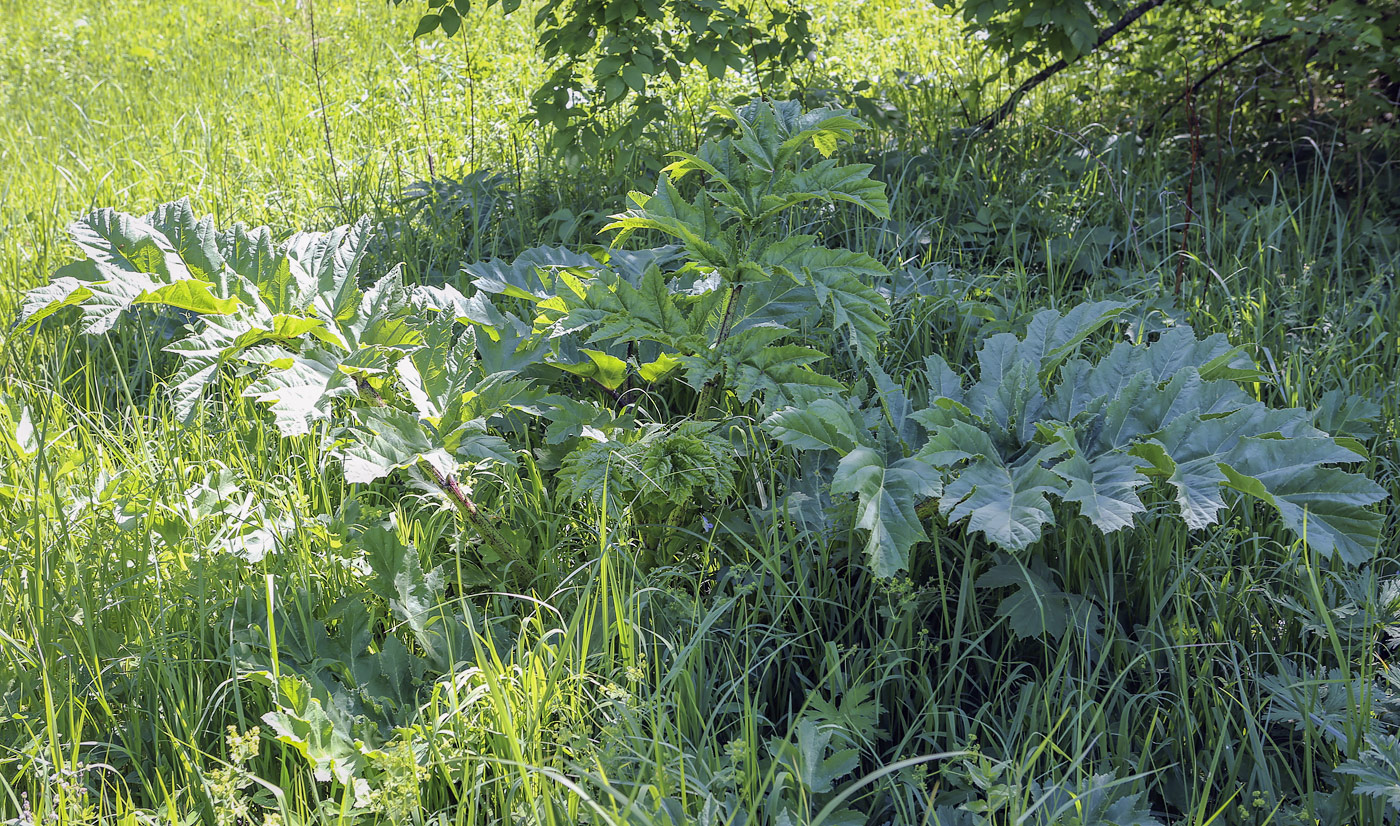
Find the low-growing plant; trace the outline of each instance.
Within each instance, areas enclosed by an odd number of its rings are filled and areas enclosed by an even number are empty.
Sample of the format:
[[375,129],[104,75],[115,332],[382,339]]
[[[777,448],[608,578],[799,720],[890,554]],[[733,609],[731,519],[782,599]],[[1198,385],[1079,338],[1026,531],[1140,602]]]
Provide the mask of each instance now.
[[1051,498],[1073,506],[1077,514],[1105,533],[1126,529],[1149,511],[1141,495],[1156,482],[1164,484],[1187,526],[1199,530],[1217,522],[1229,503],[1243,494],[1272,507],[1286,526],[1324,556],[1335,554],[1354,566],[1368,561],[1378,546],[1383,517],[1368,508],[1387,497],[1380,485],[1340,467],[1364,461],[1366,451],[1355,439],[1332,437],[1314,426],[1314,414],[1301,409],[1274,409],[1250,396],[1240,385],[1260,378],[1253,364],[1220,333],[1199,340],[1188,327],[1174,327],[1152,344],[1117,343],[1095,362],[1077,356],[1091,335],[1128,309],[1120,302],[1099,302],[1036,313],[1023,335],[1001,333],[988,337],[977,352],[977,379],[969,385],[940,357],[930,357],[918,382],[925,397],[917,404],[887,382],[877,382],[874,399],[820,400],[774,412],[765,422],[774,438],[799,450],[835,452],[841,458],[831,478],[832,492],[858,494],[858,526],[869,531],[867,550],[873,571],[887,577],[909,567],[909,549],[925,536],[918,515],[936,510],[952,525],[962,524],[1007,551],[1023,551],[1058,521]]
[[[667,168],[652,196],[633,194],[636,208],[615,218],[619,239],[649,229],[681,240],[681,245],[637,252],[595,250],[598,257],[562,249],[534,249],[510,264],[487,262],[463,267],[476,289],[469,297],[453,286],[408,286],[396,267],[363,289],[376,232],[367,220],[323,233],[299,233],[276,245],[268,228],[218,230],[182,200],[140,218],[102,209],[73,225],[70,233],[88,257],[61,269],[50,284],[30,292],[22,312],[28,325],[70,306],[79,307],[85,333],[102,334],[144,305],[184,314],[190,333],[165,348],[179,359],[170,384],[176,412],[189,425],[227,367],[242,377],[241,394],[267,406],[284,436],[320,433],[327,457],[339,460],[346,482],[366,484],[400,470],[421,475],[461,512],[487,546],[486,555],[524,573],[530,565],[477,506],[471,489],[476,471],[510,465],[542,435],[544,469],[557,469],[564,496],[619,508],[638,505],[649,522],[673,527],[693,517],[698,499],[723,500],[734,487],[733,447],[717,428],[731,401],[761,414],[813,393],[836,395],[842,383],[810,367],[826,356],[812,345],[823,316],[847,331],[863,360],[873,361],[888,320],[888,303],[866,282],[886,272],[868,255],[821,247],[814,236],[791,233],[795,211],[810,204],[852,203],[878,214],[887,213],[883,185],[869,179],[870,167],[826,158],[864,126],[845,112],[760,102],[743,110],[724,109],[739,134],[710,143]],[[674,406],[644,404],[636,391],[655,393],[674,377],[698,396],[697,421],[673,414]],[[697,170],[707,184],[687,201],[670,179]],[[661,267],[684,258],[672,278]]]
[[[512,260],[463,264],[461,281],[439,285],[406,284],[400,268],[385,269],[370,221],[277,242],[268,228],[218,230],[185,201],[140,218],[101,209],[73,226],[72,233],[86,257],[30,293],[22,310],[28,326],[72,309],[92,335],[153,319],[178,329],[167,387],[177,418],[192,428],[240,395],[264,408],[283,437],[294,438],[347,484],[393,478],[421,489],[460,513],[454,586],[547,584],[532,525],[516,527],[484,506],[480,491],[529,478],[541,498],[582,509],[601,541],[586,546],[606,555],[619,520],[627,520],[643,568],[702,558],[693,541],[748,488],[752,453],[779,444],[796,452],[778,459],[771,526],[775,537],[856,529],[865,554],[834,555],[828,563],[883,579],[920,567],[914,549],[931,538],[1004,553],[988,568],[967,564],[967,592],[1004,589],[996,613],[1016,637],[1064,638],[1072,627],[1091,644],[1117,633],[1095,595],[1072,593],[1069,579],[1031,551],[1047,532],[1089,528],[1107,535],[1147,524],[1173,507],[1191,530],[1216,524],[1227,507],[1247,499],[1267,506],[1311,550],[1355,566],[1372,559],[1383,518],[1370,508],[1385,496],[1376,483],[1346,469],[1366,456],[1360,442],[1324,432],[1365,414],[1365,404],[1334,397],[1316,413],[1259,400],[1260,373],[1222,334],[1199,338],[1185,325],[1111,343],[1098,334],[1126,318],[1130,306],[1113,300],[1036,313],[1023,323],[995,315],[965,372],[934,355],[912,374],[888,345],[887,270],[870,255],[826,247],[810,230],[837,208],[887,214],[884,187],[834,154],[862,124],[846,113],[763,102],[732,110],[733,135],[708,142],[665,169],[651,194],[613,218],[618,242],[632,237],[678,242],[645,250],[535,248]],[[361,813],[385,810],[374,785],[410,794],[424,706],[458,693],[491,697],[496,727],[507,725],[512,701],[550,708],[511,725],[532,726],[526,754],[508,733],[499,736],[510,766],[482,769],[503,792],[502,809],[554,806],[535,797],[525,766],[559,763],[574,747],[545,743],[574,723],[555,705],[562,674],[552,643],[499,663],[491,630],[464,593],[450,593],[446,574],[395,531],[345,518],[323,533],[364,578],[364,593],[318,618],[273,599],[274,577],[228,609],[236,669],[272,709],[260,722],[342,795],[341,807]],[[716,783],[709,804],[715,813],[760,805],[773,817],[843,820],[863,744],[817,721],[831,709],[789,715],[787,736],[765,742],[749,731],[742,762],[751,787],[732,797]],[[223,526],[238,479],[209,471],[185,489],[185,506],[166,515],[137,489],[112,493],[119,508],[161,514],[132,522],[175,542],[218,521],[210,546],[262,562],[294,528],[278,513]],[[1075,789],[988,775],[988,795],[956,816],[995,815],[991,786],[1055,810],[1091,798],[1095,816],[1152,822],[1139,795],[1094,776]],[[5,407],[20,452],[33,452],[24,404]],[[913,640],[913,584],[889,586]],[[762,568],[754,582],[803,576],[804,560]],[[1369,777],[1382,770],[1375,754],[1351,766]],[[626,709],[630,692],[615,687],[612,700]]]
[[[927,536],[920,521],[935,510],[1008,551],[1022,551],[1057,521],[1050,498],[1062,500],[1105,533],[1122,530],[1147,511],[1140,492],[1164,482],[1190,529],[1205,528],[1240,493],[1272,506],[1287,526],[1320,552],[1359,565],[1376,549],[1382,517],[1366,508],[1385,496],[1376,484],[1340,467],[1365,458],[1359,442],[1327,436],[1305,410],[1273,410],[1240,388],[1259,373],[1221,334],[1198,340],[1187,327],[1172,328],[1153,345],[1117,343],[1096,363],[1077,356],[1090,336],[1128,309],[1123,303],[1102,302],[1035,314],[1023,335],[992,334],[977,353],[978,380],[968,385],[938,356],[917,380],[927,397],[917,404],[879,367],[879,336],[888,329],[888,303],[871,285],[887,272],[869,255],[821,247],[816,237],[794,232],[795,211],[809,204],[850,203],[879,215],[887,210],[882,186],[869,178],[870,166],[811,159],[809,146],[827,156],[863,126],[847,113],[762,102],[729,114],[738,133],[682,155],[608,227],[625,237],[650,230],[678,240],[681,247],[590,255],[558,249],[532,250],[513,263],[466,264],[476,290],[470,297],[453,287],[406,286],[395,269],[362,291],[358,284],[374,233],[367,222],[274,245],[267,229],[218,232],[179,201],[142,220],[102,209],[72,227],[88,258],[60,269],[51,283],[30,293],[23,312],[28,324],[76,304],[88,333],[104,333],[137,306],[154,304],[196,314],[191,334],[166,348],[182,359],[172,381],[176,408],[187,422],[224,364],[248,376],[242,393],[268,406],[283,434],[296,436],[328,423],[327,455],[340,459],[347,482],[371,482],[399,469],[421,472],[454,503],[494,552],[514,564],[523,562],[471,499],[471,469],[513,463],[532,422],[541,419],[565,495],[617,507],[643,501],[668,525],[684,517],[698,495],[727,496],[736,470],[715,427],[730,410],[753,409],[782,444],[838,455],[829,492],[858,498],[856,526],[869,532],[868,561],[878,576],[908,569],[910,547]],[[812,328],[824,318],[845,333],[867,376],[849,385],[810,366],[824,358]],[[674,376],[699,397],[693,421],[635,401],[635,378],[651,393]],[[671,178],[700,174],[705,184],[687,199]],[[579,393],[578,377],[605,393]],[[671,278],[660,267],[682,260]]]

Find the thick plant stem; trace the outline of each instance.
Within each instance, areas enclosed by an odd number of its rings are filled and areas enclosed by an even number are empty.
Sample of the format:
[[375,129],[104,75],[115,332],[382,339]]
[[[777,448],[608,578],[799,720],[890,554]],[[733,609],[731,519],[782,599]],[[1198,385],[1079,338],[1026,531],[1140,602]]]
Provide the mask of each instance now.
[[[528,569],[525,560],[515,553],[466,492],[456,478],[439,470],[428,462],[420,459],[419,465],[426,468],[435,485],[451,499],[457,509],[477,531],[484,541],[511,564],[517,564]],[[375,407],[387,407],[384,397],[361,377],[356,376],[356,385],[361,394],[367,397]]]
[[731,290],[728,297],[724,314],[713,348],[718,349],[728,337],[733,323],[736,308],[740,294],[743,288],[743,284],[736,284]]
[[[744,284],[737,284],[731,289],[727,299],[725,309],[717,335],[711,349],[718,350],[727,338],[732,327],[736,307]],[[712,402],[716,386],[724,381],[722,373],[718,380],[713,380],[707,383],[703,389],[697,405],[696,413],[697,417],[704,418]]]
[[463,488],[458,480],[450,475],[443,473],[425,461],[419,463],[426,468],[435,485],[450,497],[457,508],[487,543],[512,565],[526,566],[525,561],[511,549],[509,545],[480,510]]

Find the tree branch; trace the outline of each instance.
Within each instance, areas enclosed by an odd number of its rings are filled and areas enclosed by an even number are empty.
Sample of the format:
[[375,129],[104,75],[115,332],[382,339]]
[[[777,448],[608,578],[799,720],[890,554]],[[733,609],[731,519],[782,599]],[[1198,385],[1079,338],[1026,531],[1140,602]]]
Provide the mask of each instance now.
[[1145,134],[1150,134],[1154,131],[1157,124],[1173,109],[1189,96],[1198,92],[1200,88],[1226,68],[1247,55],[1266,46],[1288,39],[1291,35],[1285,34],[1270,37],[1257,41],[1241,50],[1217,65],[1192,84],[1189,88],[1178,95],[1161,109],[1157,117],[1150,126],[1143,130]]
[[[1023,82],[1001,105],[977,122],[972,134],[981,134],[991,131],[1009,117],[1023,96],[1050,78],[1067,68],[1072,63],[1064,58],[1060,58]],[[1126,13],[1115,23],[1100,32],[1092,48],[1073,59],[1076,62],[1082,57],[1099,49],[1115,36],[1130,26],[1150,10],[1164,4],[1167,0],[1145,0]]]

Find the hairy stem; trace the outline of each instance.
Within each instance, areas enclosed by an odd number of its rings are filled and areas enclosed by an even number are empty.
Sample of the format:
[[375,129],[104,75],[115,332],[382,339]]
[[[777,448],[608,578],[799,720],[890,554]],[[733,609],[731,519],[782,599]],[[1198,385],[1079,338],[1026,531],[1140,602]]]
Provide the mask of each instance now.
[[[508,564],[517,564],[528,570],[525,560],[514,551],[481,511],[456,478],[439,470],[421,458],[418,466],[426,468],[434,484],[451,499],[457,509],[467,520],[490,547],[507,560]],[[387,403],[381,394],[361,376],[356,376],[355,381],[360,394],[377,407],[386,407]]]
[[507,560],[508,564],[526,566],[525,560],[516,553],[494,527],[462,487],[459,481],[453,476],[443,473],[426,461],[420,461],[420,465],[427,468],[430,477],[436,486],[449,496],[459,511],[477,531],[485,542]]
[[734,320],[735,311],[743,284],[737,284],[731,290],[728,297],[725,310],[717,336],[711,349],[718,349],[728,337]]

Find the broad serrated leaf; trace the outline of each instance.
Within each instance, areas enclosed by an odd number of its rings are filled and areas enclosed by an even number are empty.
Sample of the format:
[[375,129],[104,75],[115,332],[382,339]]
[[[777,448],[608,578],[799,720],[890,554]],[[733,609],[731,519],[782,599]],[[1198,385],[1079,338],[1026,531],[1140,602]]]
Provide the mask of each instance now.
[[1393,736],[1367,738],[1366,747],[1358,756],[1337,766],[1336,772],[1356,778],[1355,789],[1356,793],[1384,800],[1391,810],[1400,810],[1400,738]]
[[628,374],[628,367],[625,361],[602,351],[589,349],[580,349],[580,353],[587,357],[586,361],[575,364],[555,362],[555,366],[567,372],[595,381],[602,386],[613,391],[626,381]]
[[603,316],[601,328],[589,337],[592,342],[623,343],[628,341],[651,340],[670,346],[676,346],[682,337],[694,332],[689,321],[677,305],[660,270],[653,268],[647,272],[636,288],[624,281],[616,283],[615,292],[619,306],[615,312]]
[[[1275,506],[1289,530],[1302,531],[1305,511],[1315,513],[1317,532],[1311,544],[1324,554],[1338,553],[1353,563],[1368,558],[1376,546],[1382,517],[1367,508],[1384,497],[1380,487],[1335,467],[1364,459],[1360,444],[1333,439],[1312,426],[1312,416],[1301,409],[1274,409],[1251,398],[1234,381],[1255,379],[1254,367],[1220,335],[1199,339],[1186,327],[1170,330],[1151,346],[1117,343],[1097,362],[1069,358],[1093,331],[1122,313],[1122,304],[1101,302],[1066,312],[1037,312],[1024,337],[1003,333],[988,337],[977,352],[980,377],[958,401],[958,380],[941,360],[929,365],[930,405],[913,416],[930,430],[929,441],[917,455],[945,470],[977,456],[986,457],[947,484],[940,508],[952,521],[980,512],[979,524],[995,515],[974,492],[980,487],[1002,491],[1000,511],[990,523],[1002,526],[986,535],[1008,549],[1024,547],[1052,517],[1045,494],[1078,504],[1083,515],[1105,532],[1125,528],[1146,509],[1136,493],[1147,476],[1170,485],[1182,517],[1192,530],[1215,524],[1228,504],[1226,486]],[[1060,440],[1063,457],[1050,466],[1031,468],[1021,459],[1015,463],[1037,478],[1009,485],[1000,458],[1040,452],[1045,461],[1045,440]],[[1057,371],[1060,381],[1047,400],[1043,392]]]
[[889,305],[887,300],[864,279],[878,279],[888,276],[887,270],[870,256],[843,250],[833,250],[810,243],[804,236],[775,244],[762,258],[765,266],[791,273],[798,281],[810,287],[819,304],[828,310],[836,327],[849,329],[861,357],[871,362],[879,352],[879,340],[889,329]]
[[765,214],[774,213],[802,200],[814,198],[829,202],[839,201],[853,204],[881,218],[889,218],[889,205],[884,183],[869,177],[874,166],[867,164],[841,164],[830,158],[798,172],[787,182],[790,193],[778,197],[783,203],[763,203]]
[[367,761],[350,734],[336,724],[326,712],[321,698],[311,696],[311,689],[304,679],[282,675],[278,693],[281,709],[263,714],[262,721],[272,731],[275,740],[291,746],[309,762],[317,779],[326,782],[333,779],[346,785],[361,772]]
[[144,220],[109,208],[103,208],[88,214],[68,227],[70,237],[91,259],[119,271],[142,273],[153,276],[156,283],[170,283],[178,279],[192,277],[172,243]]
[[1227,479],[1217,460],[1210,456],[1177,462],[1158,441],[1153,440],[1136,444],[1130,449],[1133,455],[1143,460],[1173,488],[1180,514],[1190,530],[1201,529],[1217,522],[1221,511],[1226,507],[1221,488]]
[[832,494],[854,494],[858,496],[856,527],[870,532],[865,548],[870,569],[879,577],[890,577],[909,567],[908,553],[913,544],[928,539],[914,508],[923,499],[939,495],[942,489],[941,479],[934,469],[918,459],[901,459],[888,465],[880,454],[871,447],[857,446],[842,458],[832,483]]
[[1006,620],[1007,626],[1016,637],[1023,639],[1049,637],[1057,640],[1063,638],[1071,617],[1067,595],[1044,575],[1019,563],[1013,562],[995,566],[979,576],[975,583],[977,588],[1013,588],[1012,592],[1002,599],[996,610],[996,615]]
[[581,295],[581,284],[577,278],[571,278],[566,271],[570,269],[596,270],[603,266],[592,256],[561,247],[535,247],[526,250],[509,263],[498,259],[462,264],[462,273],[471,278],[473,286],[484,292],[509,296],[536,303],[558,295],[561,287]]
[[638,365],[637,370],[639,376],[644,382],[652,383],[666,377],[682,366],[677,356],[664,352],[658,354],[654,360]]
[[1149,479],[1137,470],[1137,458],[1122,452],[1107,452],[1086,460],[1072,430],[1064,427],[1059,436],[1068,447],[1067,456],[1052,467],[1053,472],[1070,485],[1061,495],[1064,501],[1077,504],[1081,514],[1104,533],[1110,533],[1131,526],[1136,515],[1147,511],[1136,490],[1149,483]]
[[220,366],[236,355],[256,345],[268,342],[290,342],[312,333],[323,325],[319,319],[275,314],[246,308],[233,315],[205,317],[197,333],[168,345],[165,349],[182,360],[171,381],[171,394],[177,416],[186,424],[191,423],[204,391],[217,377]]
[[661,174],[653,194],[631,193],[634,208],[613,216],[614,221],[603,227],[603,231],[618,231],[616,243],[621,243],[634,232],[647,229],[656,230],[680,240],[687,250],[702,261],[713,266],[729,264],[733,250],[732,243],[705,211],[684,199],[666,174]]
[[772,345],[760,348],[755,352],[741,354],[733,360],[728,371],[728,378],[739,401],[746,404],[761,395],[767,409],[789,402],[798,394],[810,395],[813,391],[831,393],[843,387],[838,380],[811,370],[810,365],[825,359],[826,355],[818,350],[797,345]]
[[214,294],[212,284],[191,279],[157,287],[141,294],[132,300],[131,304],[155,304],[168,306],[200,314],[226,315],[235,312],[240,305],[238,299],[230,297],[221,298]]
[[594,402],[575,400],[568,396],[546,396],[542,401],[549,407],[544,415],[548,423],[546,427],[546,444],[558,444],[580,437],[599,442],[608,441],[610,432],[619,427],[629,425],[630,418],[619,417],[616,413]]
[[1378,548],[1385,519],[1382,514],[1366,509],[1388,497],[1384,489],[1363,476],[1332,467],[1308,467],[1275,477],[1267,477],[1267,482],[1238,473],[1231,466],[1221,463],[1220,468],[1231,486],[1270,504],[1277,510],[1284,525],[1324,556],[1338,555],[1350,565],[1358,566],[1370,561]]
[[70,306],[78,306],[92,295],[89,284],[106,279],[106,275],[96,262],[85,260],[72,263],[58,269],[50,282],[30,290],[25,295],[20,309],[21,331]]
[[788,407],[773,413],[765,419],[764,425],[773,438],[798,450],[833,450],[844,456],[866,441],[865,431],[842,403],[828,399],[819,399],[800,407]]
[[433,627],[454,620],[444,607],[443,579],[440,571],[425,572],[414,547],[401,542],[394,531],[376,525],[360,534],[359,541],[372,575],[368,583],[372,591],[386,600],[394,617],[408,627],[433,662],[438,665],[450,665],[453,658],[445,648],[443,636]]
[[821,726],[810,720],[801,720],[798,725],[796,748],[799,756],[799,779],[812,794],[824,794],[833,790],[835,782],[851,773],[859,765],[859,752],[855,749],[830,749],[833,732],[831,728]]
[[1072,785],[1066,782],[1047,787],[1037,783],[1032,784],[1031,793],[1036,802],[1032,817],[1026,822],[1035,826],[1056,826],[1071,823],[1077,826],[1163,826],[1152,813],[1144,792],[1128,793],[1134,784],[1105,773],[1085,778]]
[[1018,345],[1019,359],[1036,364],[1039,381],[1044,384],[1059,367],[1090,335],[1127,310],[1129,305],[1111,300],[1077,305],[1065,313],[1054,310],[1043,310],[1034,315]]
[[928,386],[928,405],[938,405],[940,401],[945,400],[964,407],[965,394],[961,378],[951,370],[946,361],[940,355],[930,355],[925,360],[925,376]]
[[1040,538],[1045,525],[1054,523],[1053,513],[1045,494],[1063,495],[1068,486],[1064,481],[1043,466],[1040,462],[1056,457],[1060,451],[1046,446],[1013,466],[1004,465],[999,459],[985,456],[974,461],[950,480],[944,489],[940,505],[950,524],[967,519],[969,531],[980,532],[990,541],[1004,548],[1022,550]]
[[914,415],[930,427],[930,438],[917,455],[920,459],[937,468],[950,468],[961,462],[984,457],[997,463],[1001,463],[1001,454],[985,429],[966,421],[959,420],[943,425],[932,419],[926,409]]
[[207,282],[212,285],[220,282],[225,265],[218,243],[218,233],[211,215],[201,219],[196,217],[188,198],[158,206],[145,221],[168,240],[194,278]]
[[342,463],[345,480],[350,483],[367,483],[386,476],[395,469],[413,467],[421,460],[426,461],[440,473],[449,474],[456,470],[456,462],[434,436],[429,428],[412,414],[392,408],[368,408],[355,411],[359,422],[346,430],[349,443],[338,448]]
[[341,369],[342,358],[319,347],[290,358],[286,367],[267,371],[248,386],[243,395],[269,406],[278,429],[285,437],[308,433],[312,422],[331,419],[331,405],[335,398],[354,394],[354,382]]

